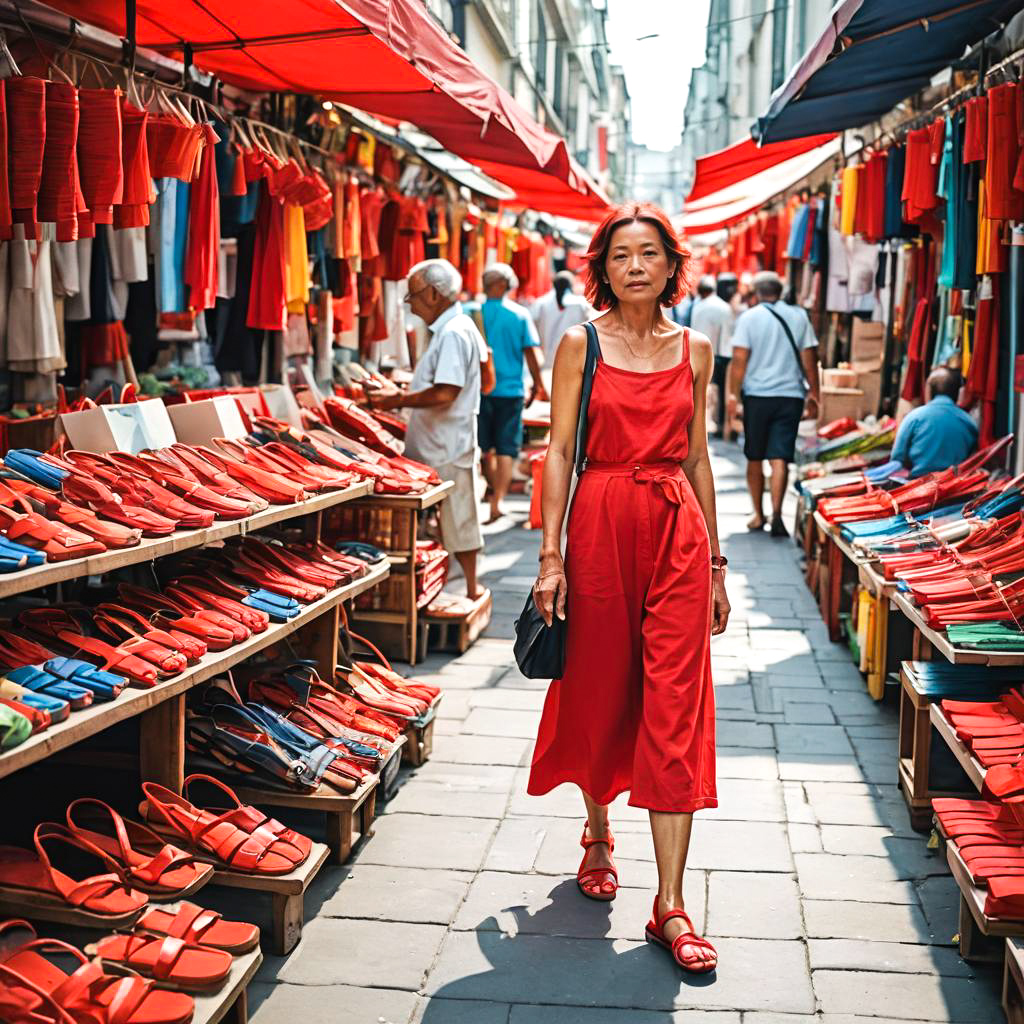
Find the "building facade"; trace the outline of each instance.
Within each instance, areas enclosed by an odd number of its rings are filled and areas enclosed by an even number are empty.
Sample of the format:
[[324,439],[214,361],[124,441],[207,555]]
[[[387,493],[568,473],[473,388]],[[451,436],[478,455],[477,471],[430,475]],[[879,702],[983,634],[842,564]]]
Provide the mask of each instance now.
[[629,94],[622,69],[610,64],[605,29],[605,0],[427,0],[427,6],[478,66],[489,74],[541,123],[566,140],[571,154],[611,195],[622,195],[626,186],[628,142],[630,134]]
[[685,185],[688,189],[696,159],[748,137],[751,123],[764,111],[773,92],[782,84],[789,69],[794,66],[827,23],[832,0],[711,0],[708,22],[705,64],[692,70],[682,140]]

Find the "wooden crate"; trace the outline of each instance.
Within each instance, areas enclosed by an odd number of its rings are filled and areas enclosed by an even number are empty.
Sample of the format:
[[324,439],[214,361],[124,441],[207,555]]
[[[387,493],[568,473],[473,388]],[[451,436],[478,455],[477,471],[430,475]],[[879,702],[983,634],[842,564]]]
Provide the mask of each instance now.
[[429,759],[432,752],[434,727],[436,720],[437,709],[443,696],[441,696],[423,717],[421,721],[409,726],[405,735],[407,741],[403,749],[403,761],[412,766],[417,767],[423,764]]
[[476,603],[471,611],[461,616],[433,615],[428,610],[423,616],[432,633],[436,633],[437,639],[433,649],[464,653],[479,637],[490,623],[493,609],[493,600],[489,590]]

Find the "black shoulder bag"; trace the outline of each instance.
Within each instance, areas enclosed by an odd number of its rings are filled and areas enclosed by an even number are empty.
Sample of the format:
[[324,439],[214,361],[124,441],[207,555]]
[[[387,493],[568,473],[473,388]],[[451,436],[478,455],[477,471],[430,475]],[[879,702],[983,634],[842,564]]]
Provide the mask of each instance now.
[[[560,678],[564,672],[567,635],[567,620],[554,615],[551,626],[547,625],[536,607],[531,590],[521,614],[515,623],[514,655],[520,670],[526,678],[547,679]],[[587,346],[577,427],[574,475],[577,480],[585,468],[589,404],[600,351],[596,328],[589,321],[585,326],[587,337]]]
[[802,382],[806,391],[810,391],[810,385],[805,371],[800,352],[797,346],[791,330],[783,317],[773,308],[769,305],[765,304],[765,308],[780,324],[787,338],[797,362],[798,367]]

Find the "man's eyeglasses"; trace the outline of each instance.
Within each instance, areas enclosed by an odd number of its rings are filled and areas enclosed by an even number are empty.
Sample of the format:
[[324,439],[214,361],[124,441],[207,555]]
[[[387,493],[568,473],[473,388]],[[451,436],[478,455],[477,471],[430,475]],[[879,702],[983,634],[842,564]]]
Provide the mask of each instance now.
[[406,294],[403,301],[409,305],[413,299],[433,286],[429,285],[429,284],[417,290],[417,291]]

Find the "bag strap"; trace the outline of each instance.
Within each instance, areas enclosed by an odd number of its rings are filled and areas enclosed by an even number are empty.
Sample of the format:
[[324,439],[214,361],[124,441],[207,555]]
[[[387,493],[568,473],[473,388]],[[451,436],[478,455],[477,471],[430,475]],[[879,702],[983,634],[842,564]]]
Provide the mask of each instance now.
[[587,348],[582,381],[582,387],[576,435],[575,472],[578,477],[585,469],[589,406],[597,364],[601,356],[600,345],[596,328],[592,322],[586,322],[585,327],[587,338]]
[[765,303],[764,307],[780,324],[787,338],[796,359],[801,378],[805,389],[809,391],[810,385],[803,364],[801,355],[789,326],[785,320],[773,307]]

